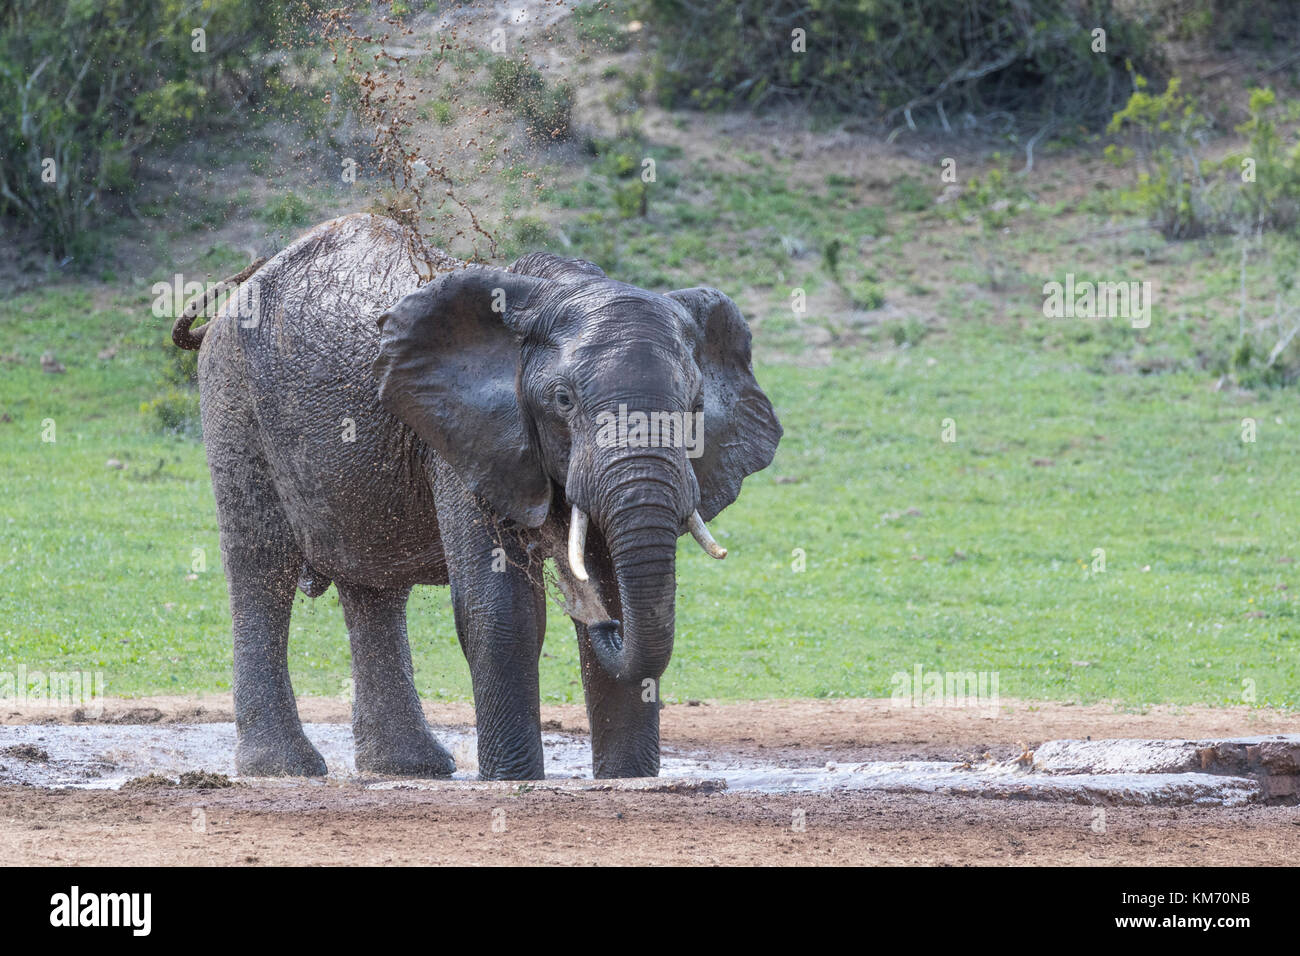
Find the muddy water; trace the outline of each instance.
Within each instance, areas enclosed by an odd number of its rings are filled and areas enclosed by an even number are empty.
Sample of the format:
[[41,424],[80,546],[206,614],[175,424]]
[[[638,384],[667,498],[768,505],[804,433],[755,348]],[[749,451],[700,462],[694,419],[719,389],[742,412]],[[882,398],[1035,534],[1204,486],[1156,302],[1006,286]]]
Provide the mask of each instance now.
[[[665,751],[660,776],[688,781],[723,780],[728,790],[775,793],[818,793],[845,790],[870,790],[1044,800],[1077,803],[1238,805],[1260,799],[1259,783],[1251,778],[1197,773],[1072,773],[1064,776],[1038,772],[1013,762],[967,765],[930,761],[885,761],[793,768],[720,754]],[[115,788],[132,779],[152,773],[175,778],[185,771],[202,770],[234,776],[235,731],[232,723],[111,725],[100,724],[0,726],[0,783],[48,787]],[[590,745],[586,737],[552,733],[544,735],[547,781],[591,779]],[[351,730],[347,724],[306,724],[304,730],[326,760],[331,777],[369,782],[355,771]],[[474,730],[442,727],[434,730],[458,759],[457,780],[476,779]],[[402,786],[439,786],[434,782],[402,781]],[[390,783],[371,781],[367,785],[394,786]]]

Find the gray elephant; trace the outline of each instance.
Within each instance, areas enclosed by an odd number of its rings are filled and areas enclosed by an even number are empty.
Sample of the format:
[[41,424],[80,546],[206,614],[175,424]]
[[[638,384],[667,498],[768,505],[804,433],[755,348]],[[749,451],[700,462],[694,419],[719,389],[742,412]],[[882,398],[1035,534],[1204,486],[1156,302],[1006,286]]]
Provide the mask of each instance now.
[[404,608],[413,585],[450,585],[457,634],[471,671],[478,735],[478,770],[483,779],[543,778],[538,665],[545,628],[543,561],[552,556],[577,637],[597,777],[652,776],[659,770],[659,679],[668,665],[674,638],[676,542],[688,530],[715,557],[724,555],[704,525],[737,497],[743,477],[769,465],[783,430],[752,373],[749,329],[732,299],[709,287],[657,294],[612,280],[589,261],[530,254],[505,269],[471,266],[426,247],[411,229],[383,216],[353,215],[321,224],[253,273],[207,325],[191,332],[194,304],[176,322],[172,338],[182,347],[197,348],[203,431],[216,500],[233,620],[237,771],[246,775],[322,775],[326,764],[303,733],[287,668],[287,639],[295,587],[314,598],[335,583],[349,632],[354,688],[353,725],[358,769],[381,774],[443,776],[454,771],[454,761],[427,726],[414,685]]

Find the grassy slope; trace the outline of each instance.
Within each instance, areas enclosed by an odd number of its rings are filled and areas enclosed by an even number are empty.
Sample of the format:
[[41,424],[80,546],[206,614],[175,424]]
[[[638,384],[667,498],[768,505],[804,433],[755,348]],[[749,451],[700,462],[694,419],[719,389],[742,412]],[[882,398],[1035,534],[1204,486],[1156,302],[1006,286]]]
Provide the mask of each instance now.
[[[1171,246],[1142,233],[1084,242],[1078,238],[1110,226],[1111,191],[1072,188],[1080,166],[1040,162],[1033,201],[993,240],[925,203],[939,190],[932,167],[910,163],[911,193],[898,190],[897,170],[855,176],[850,152],[793,160],[762,132],[732,141],[705,131],[718,162],[683,154],[700,118],[675,143],[648,141],[660,167],[647,218],[618,219],[604,175],[589,168],[549,170],[540,208],[508,201],[506,211],[541,218],[505,255],[538,245],[594,259],[616,277],[657,289],[711,283],[738,297],[754,325],[757,372],[787,430],[774,467],[748,480],[740,500],[713,524],[733,555],[719,564],[685,541],[679,558],[679,639],[664,691],[671,698],[888,695],[893,673],[925,669],[998,672],[1002,696],[1126,702],[1243,702],[1300,707],[1300,630],[1294,620],[1297,443],[1291,438],[1293,390],[1211,390],[1236,331],[1237,255],[1229,241]],[[159,393],[167,322],[148,318],[148,283],[62,283],[0,302],[0,668],[103,669],[110,694],[228,689],[229,621],[213,503],[200,442],[158,434],[138,406]],[[1137,333],[1121,321],[1044,320],[1040,284],[1072,270],[1081,278],[1153,279],[1160,290],[1151,329]],[[350,663],[334,591],[313,602],[299,596],[291,641],[291,669],[299,692],[343,693]],[[469,698],[469,675],[455,639],[446,590],[418,589],[409,608],[418,686],[427,697]],[[541,683],[547,700],[580,700],[575,643],[568,622],[553,605]],[[880,287],[886,310],[858,313],[827,273],[819,251],[841,239],[844,285]],[[1246,283],[1253,313],[1268,314],[1277,285],[1269,259],[1295,246],[1270,236]],[[37,359],[48,348],[69,367],[66,376],[41,373]],[[1012,266],[998,293],[985,288],[991,262]],[[788,307],[793,286],[808,291],[810,312],[798,317]],[[201,269],[221,275],[237,256],[214,251]],[[1259,441],[1244,445],[1239,426],[1247,415],[1259,421]],[[41,442],[42,421],[54,418],[58,442]],[[957,442],[941,441],[941,422],[955,420]],[[1105,549],[1106,571],[1091,570],[1096,548]],[[521,197],[518,180],[507,177],[502,195]],[[194,573],[195,548],[203,550],[207,568]]]
[[[740,501],[714,523],[732,558],[713,563],[686,541],[680,557],[679,641],[666,689],[671,698],[888,695],[891,674],[913,668],[999,671],[1002,695],[1086,700],[1240,702],[1244,678],[1254,681],[1259,703],[1296,706],[1298,629],[1291,600],[1293,542],[1300,504],[1283,490],[1298,468],[1295,444],[1286,438],[1289,391],[1244,398],[1210,391],[1203,375],[1113,376],[1089,370],[1074,351],[1012,344],[997,332],[970,324],[955,334],[882,355],[846,348],[826,367],[760,363],[758,373],[781,413],[787,433],[773,468],[749,480]],[[206,690],[229,687],[228,617],[212,498],[199,442],[154,434],[137,405],[155,390],[161,321],[147,321],[138,293],[67,286],[24,295],[0,305],[0,352],[32,356],[51,346],[68,366],[67,375],[44,375],[32,361],[2,366],[0,441],[0,667],[103,669],[112,693]],[[333,591],[313,603],[301,597],[293,628],[293,673],[300,692],[340,693],[349,668],[341,617]],[[446,591],[421,588],[411,603],[418,687],[430,697],[466,697],[470,682],[453,635]],[[579,696],[575,645],[565,618],[552,613],[542,689],[551,701]],[[1259,442],[1243,445],[1238,424],[1248,414],[1261,421]],[[195,547],[206,549],[207,569],[189,581]],[[957,442],[940,441],[941,419],[956,420]],[[1106,572],[1090,571],[1093,548],[1106,550]],[[39,440],[47,417],[56,422],[57,443]],[[93,356],[114,341],[120,354],[107,362]],[[796,547],[807,553],[806,571],[792,570]]]

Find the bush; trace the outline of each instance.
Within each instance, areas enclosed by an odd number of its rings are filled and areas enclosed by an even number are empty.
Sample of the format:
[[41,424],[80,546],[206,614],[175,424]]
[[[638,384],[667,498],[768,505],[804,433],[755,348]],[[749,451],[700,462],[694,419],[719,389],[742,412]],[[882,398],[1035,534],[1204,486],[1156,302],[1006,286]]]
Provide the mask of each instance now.
[[1285,149],[1278,131],[1278,119],[1294,120],[1300,112],[1300,101],[1293,101],[1285,108],[1278,104],[1273,90],[1259,88],[1250,90],[1249,120],[1237,127],[1237,131],[1250,137],[1245,152],[1227,156],[1219,165],[1227,181],[1237,183],[1236,218],[1248,229],[1294,230],[1300,221],[1300,141]]
[[642,161],[647,151],[647,146],[638,133],[629,132],[609,139],[593,139],[589,144],[590,149],[595,152],[597,159],[593,166],[593,171],[602,175],[609,189],[609,194],[618,217],[624,219],[644,217],[648,214],[650,189],[642,177]]
[[292,228],[305,226],[311,222],[312,208],[307,202],[292,192],[288,192],[268,204],[261,214],[262,219],[272,225],[281,228]]
[[[142,156],[150,146],[177,141],[197,125],[211,122],[222,114],[220,102],[254,91],[267,71],[252,69],[252,58],[268,44],[287,17],[308,7],[309,0],[277,4],[248,0],[9,0],[0,6],[0,214],[40,227],[44,244],[58,256],[83,252],[85,230],[110,198],[124,196],[135,187]],[[206,52],[196,52],[194,30],[201,28]]]
[[565,82],[553,87],[548,86],[538,70],[523,60],[496,59],[489,66],[488,96],[499,105],[516,109],[529,123],[535,136],[546,139],[565,139],[569,136],[574,90]]
[[623,27],[622,18],[617,15],[608,2],[583,3],[573,8],[571,16],[572,29],[580,42],[598,47],[600,52],[614,53],[626,51],[631,46],[632,36]]
[[868,279],[862,279],[848,284],[847,289],[851,303],[857,308],[870,311],[881,308],[885,302],[884,292],[879,283]]
[[1278,130],[1278,120],[1300,113],[1300,103],[1280,107],[1272,90],[1251,89],[1248,107],[1249,119],[1236,129],[1250,138],[1244,151],[1215,162],[1201,157],[1211,125],[1192,100],[1182,94],[1178,78],[1171,78],[1162,94],[1147,93],[1147,82],[1138,76],[1137,88],[1124,108],[1113,116],[1108,132],[1129,134],[1128,145],[1109,144],[1105,155],[1121,167],[1136,159],[1140,167],[1135,187],[1124,193],[1168,239],[1192,238],[1210,233],[1248,233],[1266,229],[1293,230],[1300,221],[1300,144],[1284,149]]
[[[926,0],[825,0],[809,5],[800,0],[737,0],[702,5],[689,0],[641,0],[641,14],[657,36],[656,85],[664,105],[684,104],[703,108],[765,105],[795,101],[828,111],[873,112],[891,124],[902,120],[912,124],[921,115],[946,126],[951,116],[965,122],[1007,111],[1042,122],[1103,124],[1120,104],[1127,90],[1126,60],[1149,73],[1161,65],[1145,24],[1118,14],[1109,0]],[[1093,53],[1093,28],[1105,25],[1105,53]],[[803,29],[806,52],[794,52],[795,29]]]
[[528,97],[544,89],[545,83],[539,71],[523,60],[500,58],[492,61],[489,67],[489,78],[487,88],[487,93],[490,99],[502,106],[511,107],[519,106]]
[[538,218],[525,216],[515,220],[513,224],[513,240],[514,246],[520,254],[546,248],[554,239],[548,226]]
[[142,403],[140,407],[141,413],[151,420],[154,427],[161,431],[183,433],[193,433],[198,429],[200,417],[199,395],[197,390],[170,386],[162,393],[150,401]]
[[1295,0],[1146,0],[1155,19],[1170,36],[1182,40],[1192,40],[1225,49],[1239,47],[1244,42],[1268,47],[1287,39],[1294,39],[1300,31],[1300,18],[1296,18]]

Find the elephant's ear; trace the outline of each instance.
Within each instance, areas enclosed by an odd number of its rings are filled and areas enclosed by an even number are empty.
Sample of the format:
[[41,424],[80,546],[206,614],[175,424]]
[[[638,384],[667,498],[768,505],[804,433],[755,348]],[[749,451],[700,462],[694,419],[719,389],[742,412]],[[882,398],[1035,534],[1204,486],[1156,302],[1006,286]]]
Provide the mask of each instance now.
[[485,498],[496,511],[520,524],[534,528],[546,520],[552,491],[519,403],[516,383],[521,339],[535,314],[547,280],[481,267],[471,267],[443,275],[400,300],[379,318],[380,350],[374,365],[381,405],[408,425],[454,469],[470,491]]
[[704,421],[702,453],[693,463],[701,494],[700,516],[708,522],[737,498],[743,478],[770,465],[783,431],[772,405],[755,380],[752,369],[750,329],[733,300],[716,289],[700,287],[667,293],[693,315],[698,332],[695,357],[704,378]]

